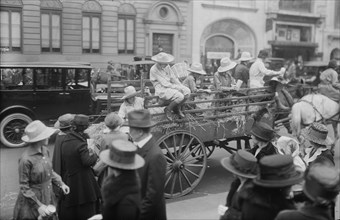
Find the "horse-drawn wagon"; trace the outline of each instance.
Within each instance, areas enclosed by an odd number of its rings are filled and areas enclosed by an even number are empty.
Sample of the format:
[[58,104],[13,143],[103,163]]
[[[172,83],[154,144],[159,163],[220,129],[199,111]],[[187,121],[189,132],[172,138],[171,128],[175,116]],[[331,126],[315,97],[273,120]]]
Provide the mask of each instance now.
[[[273,90],[268,87],[254,89],[241,89],[238,91],[216,91],[204,90],[200,92],[192,94],[190,99],[186,102],[184,113],[186,117],[182,119],[178,118],[177,115],[173,115],[172,120],[168,120],[163,113],[156,113],[152,114],[152,119],[156,124],[152,131],[153,136],[157,139],[157,144],[162,150],[167,162],[167,167],[165,189],[165,196],[168,198],[176,198],[190,193],[200,182],[205,172],[207,165],[207,159],[213,152],[216,147],[220,147],[231,153],[238,149],[249,148],[249,132],[255,115],[262,109],[262,120],[272,121],[276,108]],[[152,110],[154,108],[164,106],[163,102],[156,96],[147,96],[144,92],[145,85],[151,82],[142,76],[140,80],[131,80],[125,85],[133,85],[142,92],[139,94],[144,98],[145,104],[145,108]],[[107,113],[116,109],[116,103],[112,103],[111,95],[116,94],[117,90],[115,88],[115,93],[110,92],[113,87],[110,85],[116,85],[117,81],[108,81],[107,94]],[[235,142],[236,144],[229,145],[231,142]]]

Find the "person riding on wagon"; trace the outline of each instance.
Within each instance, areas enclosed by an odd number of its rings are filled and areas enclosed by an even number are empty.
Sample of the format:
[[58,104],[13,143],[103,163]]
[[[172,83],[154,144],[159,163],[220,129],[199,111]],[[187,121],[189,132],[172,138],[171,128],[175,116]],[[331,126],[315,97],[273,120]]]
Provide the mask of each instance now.
[[189,88],[192,94],[198,91],[196,83],[197,79],[201,76],[206,75],[206,72],[204,71],[201,63],[192,63],[192,64],[189,69],[188,67],[189,74],[183,82],[183,85]]
[[162,52],[156,55],[152,56],[152,60],[156,62],[150,69],[150,79],[155,89],[155,95],[159,96],[159,98],[165,101],[170,101],[170,104],[166,107],[164,111],[166,116],[168,120],[171,120],[171,112],[173,112],[179,116],[180,118],[184,118],[185,116],[183,113],[181,108],[190,95],[190,89],[185,86],[175,77],[170,68],[169,64],[173,62],[174,58],[172,55]]

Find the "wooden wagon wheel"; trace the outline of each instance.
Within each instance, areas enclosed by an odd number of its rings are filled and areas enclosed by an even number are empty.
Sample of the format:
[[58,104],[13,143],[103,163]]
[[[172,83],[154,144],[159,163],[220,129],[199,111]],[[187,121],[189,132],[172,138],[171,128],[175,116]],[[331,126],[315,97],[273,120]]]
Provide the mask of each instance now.
[[183,130],[177,130],[164,135],[156,142],[162,150],[167,161],[167,166],[165,188],[165,198],[175,198],[180,197],[189,193],[198,185],[202,178],[206,169],[206,164],[207,158],[204,143],[195,135]]
[[[207,158],[209,158],[212,154],[217,145],[212,141],[208,142],[204,142],[205,147],[204,150],[205,148]],[[195,158],[196,155],[202,154],[202,150],[203,150],[202,148],[198,148],[198,149],[192,152],[192,154]],[[198,160],[200,160],[203,158],[198,158]],[[191,149],[193,146],[190,147],[190,148]]]

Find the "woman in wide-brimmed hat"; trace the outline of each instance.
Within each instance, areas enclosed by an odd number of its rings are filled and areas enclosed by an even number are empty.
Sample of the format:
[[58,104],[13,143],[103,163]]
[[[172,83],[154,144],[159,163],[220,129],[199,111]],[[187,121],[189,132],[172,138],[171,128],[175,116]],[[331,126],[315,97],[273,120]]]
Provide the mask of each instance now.
[[219,205],[219,213],[221,216],[220,220],[224,220],[230,219],[231,215],[241,215],[241,209],[238,196],[238,193],[251,184],[251,180],[256,177],[257,171],[257,159],[250,153],[244,150],[239,150],[229,157],[222,159],[221,162],[222,166],[234,175],[238,179],[240,180],[240,184],[235,192],[232,196],[228,196],[226,202],[225,206]]
[[277,216],[275,220],[334,220],[334,210],[335,202],[336,198],[339,193],[340,189],[340,176],[339,172],[335,167],[323,164],[318,163],[314,163],[306,170],[304,180],[305,180],[303,188],[304,194],[306,195],[307,199],[301,208],[297,210],[289,210],[281,211]]
[[100,158],[108,167],[108,175],[105,179],[101,190],[103,201],[103,208],[102,210],[103,220],[119,219],[140,220],[141,206],[141,195],[140,180],[136,170],[144,166],[145,162],[143,158],[137,154],[137,147],[132,143],[125,140],[115,140],[110,143],[109,148],[100,153]]
[[165,101],[170,101],[170,103],[164,110],[166,116],[168,120],[171,120],[171,113],[173,112],[179,116],[180,118],[184,118],[185,116],[181,108],[182,106],[189,97],[191,92],[189,88],[183,85],[172,72],[169,65],[171,63],[174,61],[174,57],[172,55],[162,52],[158,54],[151,57],[152,60],[156,62],[150,69],[150,79],[155,89],[155,95],[159,96],[159,98]]
[[27,125],[24,136],[22,138],[23,141],[29,144],[28,148],[23,153],[19,160],[19,178],[20,190],[14,209],[14,214],[13,216],[15,220],[27,219],[28,220],[35,220],[39,217],[46,217],[49,219],[57,219],[56,210],[56,199],[52,187],[52,183],[60,187],[65,194],[69,194],[69,187],[62,181],[60,176],[53,171],[50,154],[47,148],[48,140],[51,135],[55,133],[55,129],[45,126],[41,121],[37,120]]
[[250,88],[255,88],[262,87],[264,86],[264,82],[263,77],[266,76],[278,76],[283,75],[286,70],[282,67],[280,71],[275,71],[267,69],[265,66],[264,62],[269,55],[267,51],[265,50],[261,50],[258,55],[258,57],[255,62],[251,65],[249,72],[249,84]]
[[259,162],[259,171],[256,178],[253,179],[253,186],[246,189],[239,194],[241,203],[242,219],[245,220],[274,220],[276,216],[280,211],[288,209],[294,209],[294,203],[289,197],[292,185],[299,183],[303,180],[303,172],[297,171],[293,162],[293,158],[289,155],[270,155],[262,158]]
[[329,162],[335,165],[334,158],[333,154],[330,149],[329,146],[333,144],[333,140],[328,136],[328,130],[326,126],[320,123],[315,122],[310,126],[302,130],[301,133],[301,139],[303,158],[304,162],[308,165],[314,162]]
[[237,65],[237,63],[233,61],[231,61],[229,57],[224,57],[226,58],[222,58],[220,62],[220,65],[217,71],[214,75],[214,86],[216,90],[229,90],[232,88],[232,84],[235,84],[235,81],[233,77],[232,76],[231,70]]

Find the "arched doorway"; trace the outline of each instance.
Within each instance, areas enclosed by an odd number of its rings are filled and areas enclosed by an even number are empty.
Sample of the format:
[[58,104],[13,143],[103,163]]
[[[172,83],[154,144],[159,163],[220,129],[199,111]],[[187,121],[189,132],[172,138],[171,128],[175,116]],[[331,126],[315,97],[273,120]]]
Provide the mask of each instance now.
[[208,38],[205,44],[205,55],[206,53],[205,60],[206,66],[210,66],[209,72],[216,72],[220,64],[220,59],[224,57],[231,57],[234,53],[235,48],[235,44],[233,40],[226,36],[220,35],[216,35],[209,38]]

